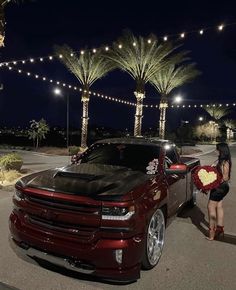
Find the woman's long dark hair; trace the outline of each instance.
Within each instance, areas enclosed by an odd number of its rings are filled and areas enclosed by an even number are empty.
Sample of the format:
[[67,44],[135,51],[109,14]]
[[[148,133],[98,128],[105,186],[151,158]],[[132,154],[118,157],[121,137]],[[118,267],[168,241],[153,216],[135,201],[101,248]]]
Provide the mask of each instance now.
[[219,152],[218,162],[220,169],[222,164],[225,160],[226,161],[229,163],[229,177],[230,179],[231,171],[231,167],[232,163],[231,160],[231,156],[229,148],[227,143],[218,143],[216,146],[216,148]]

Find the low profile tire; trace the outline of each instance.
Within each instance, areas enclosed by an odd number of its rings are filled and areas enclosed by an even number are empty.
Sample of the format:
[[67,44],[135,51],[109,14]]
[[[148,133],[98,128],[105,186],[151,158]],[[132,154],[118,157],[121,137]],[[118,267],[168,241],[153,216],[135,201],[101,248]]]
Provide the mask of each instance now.
[[188,206],[191,208],[195,207],[197,204],[197,199],[198,189],[194,186],[196,185],[192,185],[192,193],[191,198],[188,202]]
[[161,256],[164,244],[165,232],[165,217],[163,212],[161,209],[157,209],[150,219],[146,235],[144,253],[142,261],[142,268],[146,270],[152,269],[152,268],[156,266]]

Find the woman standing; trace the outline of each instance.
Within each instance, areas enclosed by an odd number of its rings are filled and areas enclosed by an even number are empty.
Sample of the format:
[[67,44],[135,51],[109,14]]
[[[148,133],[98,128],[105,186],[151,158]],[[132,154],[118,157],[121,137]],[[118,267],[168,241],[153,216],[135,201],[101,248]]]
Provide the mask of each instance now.
[[220,143],[216,145],[216,150],[218,153],[218,162],[216,167],[222,176],[222,181],[220,185],[215,189],[211,190],[208,205],[209,227],[209,236],[206,238],[211,241],[220,236],[220,235],[224,236],[224,218],[223,199],[229,191],[229,183],[231,171],[231,156],[229,148],[226,143]]

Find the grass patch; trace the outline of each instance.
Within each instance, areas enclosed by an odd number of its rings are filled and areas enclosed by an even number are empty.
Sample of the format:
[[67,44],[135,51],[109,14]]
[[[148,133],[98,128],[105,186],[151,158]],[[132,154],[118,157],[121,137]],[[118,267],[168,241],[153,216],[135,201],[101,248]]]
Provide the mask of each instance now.
[[14,170],[1,170],[0,173],[0,189],[9,190],[13,190],[14,186],[18,179],[27,174]]

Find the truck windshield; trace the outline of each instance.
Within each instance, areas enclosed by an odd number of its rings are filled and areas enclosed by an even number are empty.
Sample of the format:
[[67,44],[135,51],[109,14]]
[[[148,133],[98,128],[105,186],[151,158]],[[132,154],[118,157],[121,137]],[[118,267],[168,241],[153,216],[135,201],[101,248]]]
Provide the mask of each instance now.
[[151,161],[155,159],[159,159],[160,146],[148,145],[126,144],[96,144],[89,148],[81,157],[81,163],[90,163],[94,164],[97,163],[101,164],[118,166],[122,166],[130,168],[134,170],[139,170],[145,172],[147,167]]

